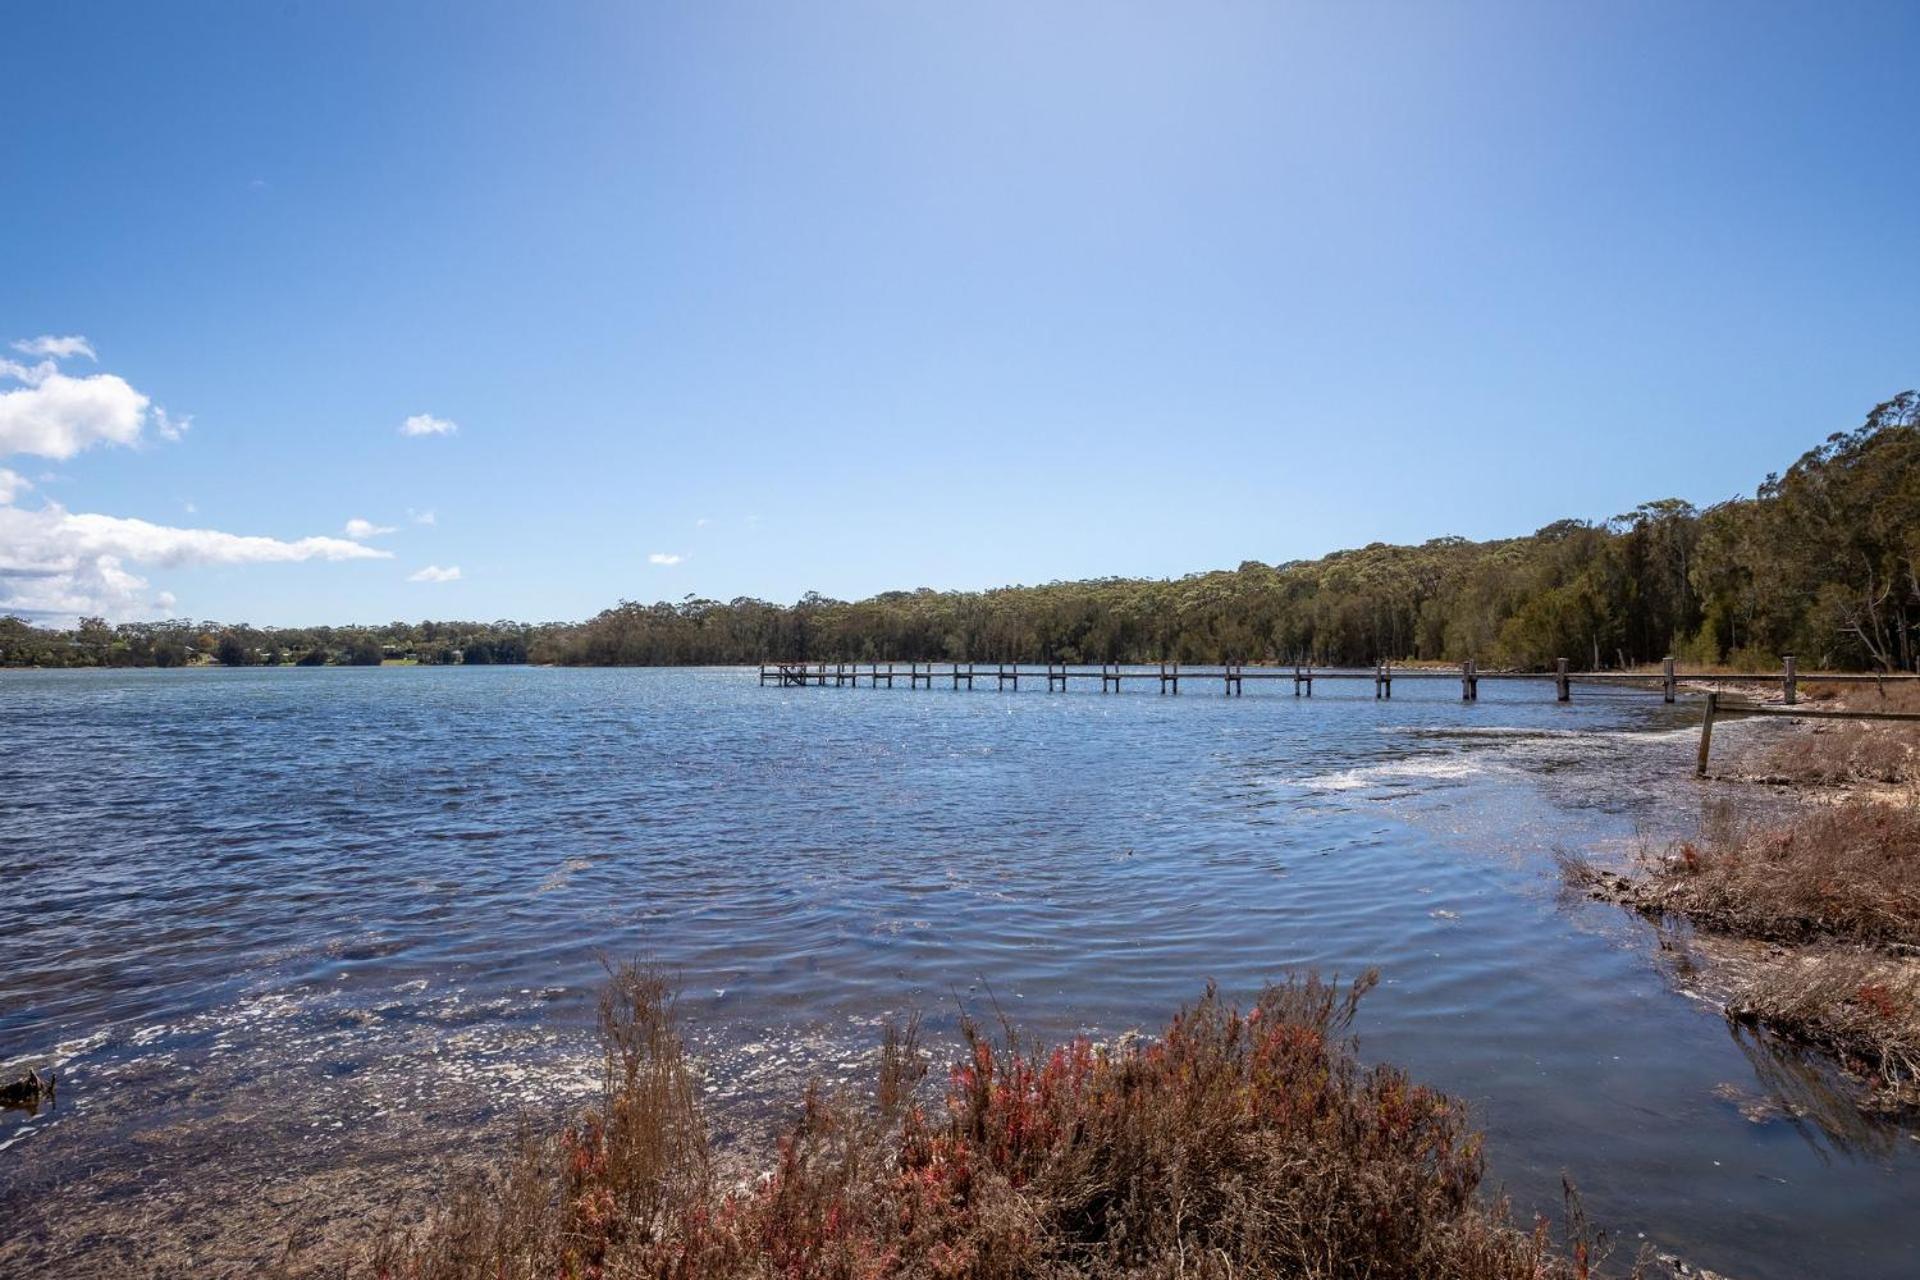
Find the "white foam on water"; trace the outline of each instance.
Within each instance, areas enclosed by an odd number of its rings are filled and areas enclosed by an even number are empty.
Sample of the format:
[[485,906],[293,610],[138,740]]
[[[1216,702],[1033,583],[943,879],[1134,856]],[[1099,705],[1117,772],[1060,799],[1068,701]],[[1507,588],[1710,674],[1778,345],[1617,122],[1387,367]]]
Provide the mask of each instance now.
[[1313,790],[1339,792],[1429,781],[1451,781],[1480,775],[1490,771],[1485,762],[1452,756],[1389,761],[1331,772],[1303,780],[1299,784]]

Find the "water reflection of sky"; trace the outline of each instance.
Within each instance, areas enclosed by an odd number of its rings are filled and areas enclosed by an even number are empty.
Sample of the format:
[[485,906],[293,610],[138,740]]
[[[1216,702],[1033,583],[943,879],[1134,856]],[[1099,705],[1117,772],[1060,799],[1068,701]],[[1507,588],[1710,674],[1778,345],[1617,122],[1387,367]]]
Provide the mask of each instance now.
[[[1523,1210],[1556,1205],[1563,1169],[1581,1185],[1595,1218],[1740,1276],[1910,1275],[1920,1234],[1904,1212],[1920,1189],[1920,1142],[1833,1143],[1801,1115],[1755,1104],[1783,1087],[1672,974],[1651,931],[1610,908],[1565,898],[1550,869],[1555,848],[1622,850],[1687,828],[1709,794],[1692,780],[1693,712],[1637,693],[1492,683],[1465,706],[1438,680],[1377,702],[1366,684],[1324,686],[1311,700],[1252,685],[1246,697],[761,688],[742,673],[460,669],[9,674],[0,705],[19,747],[0,809],[0,841],[28,870],[0,912],[0,1048],[10,1060],[61,1061],[69,1083],[56,1113],[0,1120],[0,1193],[31,1208],[21,1236],[48,1261],[73,1244],[66,1224],[115,1205],[208,1216],[237,1186],[274,1185],[285,1221],[310,1224],[312,1191],[344,1169],[432,1170],[447,1150],[589,1093],[596,1064],[586,1025],[602,956],[646,955],[677,971],[723,1134],[756,1135],[808,1074],[860,1079],[883,1016],[918,1006],[938,1034],[991,997],[1033,1033],[1152,1027],[1211,977],[1240,994],[1294,966],[1384,973],[1360,1020],[1364,1049],[1473,1099],[1491,1133],[1492,1168]],[[1732,739],[1776,727],[1735,723]]]

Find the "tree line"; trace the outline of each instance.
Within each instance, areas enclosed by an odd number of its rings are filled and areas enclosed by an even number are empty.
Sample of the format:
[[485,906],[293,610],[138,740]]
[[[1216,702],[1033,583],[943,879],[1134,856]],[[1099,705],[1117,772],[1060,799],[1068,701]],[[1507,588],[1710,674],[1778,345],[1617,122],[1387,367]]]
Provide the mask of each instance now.
[[751,598],[620,604],[581,624],[398,622],[375,628],[264,629],[185,622],[109,625],[95,618],[63,633],[0,618],[0,665],[166,665],[182,662],[538,662],[571,665],[672,665],[804,661],[1312,662],[1323,665],[1474,658],[1484,664],[1538,670],[1565,656],[1579,669],[1623,668],[1674,656],[1687,664],[1769,669],[1791,651],[1809,668],[1914,669],[1920,643],[1920,396],[1910,391],[1875,407],[1858,429],[1833,435],[1747,495],[1701,509],[1679,499],[1653,500],[1605,521],[1561,520],[1524,537],[1478,542],[1448,536],[1413,546],[1379,544],[1281,565],[1256,562],[1172,580],[1112,578],[976,591],[897,591],[848,602],[809,593],[790,607]]
[[1813,668],[1914,669],[1920,609],[1920,397],[1909,391],[1874,408],[1860,428],[1833,435],[1747,496],[1702,508],[1668,497],[1604,521],[1561,520],[1524,537],[1481,542],[1446,536],[1415,546],[1376,544],[1315,559],[1196,574],[1176,580],[1100,579],[972,592],[901,591],[849,603],[810,594],[790,607],[752,599],[619,604],[580,626],[546,632],[533,650],[540,661],[584,665],[906,660],[1120,662],[1308,661],[1324,665],[1370,665],[1379,660],[1463,660],[1537,670],[1564,656],[1578,669],[1629,667],[1673,656],[1688,664],[1770,669],[1789,651]]
[[526,663],[540,635],[558,628],[510,621],[482,622],[452,621],[394,622],[380,626],[278,628],[177,619],[112,625],[100,618],[84,618],[71,630],[38,628],[17,617],[0,617],[0,666],[79,667],[172,667],[193,665],[262,666],[380,665],[384,662],[431,664]]

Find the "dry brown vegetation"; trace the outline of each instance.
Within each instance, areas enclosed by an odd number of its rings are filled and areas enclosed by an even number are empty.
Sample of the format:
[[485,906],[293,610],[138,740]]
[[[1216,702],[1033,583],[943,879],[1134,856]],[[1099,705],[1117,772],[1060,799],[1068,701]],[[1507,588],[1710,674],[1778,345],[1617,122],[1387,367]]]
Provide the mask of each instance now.
[[1663,853],[1643,858],[1645,876],[1638,882],[1635,905],[1657,913],[1683,916],[1699,925],[1742,936],[1787,943],[1827,941],[1920,948],[1920,808],[1869,803],[1811,807],[1781,825],[1764,825],[1726,817],[1709,824],[1697,839],[1682,841]]
[[[1920,726],[1912,722],[1808,721],[1802,730],[1768,742],[1746,767],[1763,780],[1805,786],[1868,786],[1912,791],[1908,798],[1920,803]],[[1807,702],[1845,704],[1849,709],[1920,712],[1920,682],[1887,683],[1883,686],[1822,684],[1803,685],[1802,694]]]
[[1865,1101],[1870,1109],[1903,1112],[1920,1105],[1920,966],[1855,952],[1817,951],[1786,958],[1782,963],[1763,968],[1728,1007],[1730,1017],[1763,1026],[1832,1055],[1854,1075],[1870,1085]]
[[1871,1110],[1906,1111],[1920,1108],[1920,808],[1856,801],[1809,807],[1782,824],[1757,824],[1721,815],[1694,838],[1657,853],[1643,852],[1638,876],[1616,875],[1574,858],[1565,859],[1569,877],[1596,894],[1653,916],[1683,919],[1708,932],[1781,944],[1735,989],[1727,1003],[1728,1016],[1829,1054],[1866,1086],[1860,1101]]
[[729,1188],[716,1172],[665,985],[630,968],[616,975],[602,1012],[607,1071],[602,1102],[557,1137],[529,1140],[500,1172],[466,1187],[420,1229],[383,1238],[370,1261],[374,1275],[412,1280],[622,1277],[1142,1276],[1367,1277],[1373,1280],[1554,1280],[1591,1275],[1596,1249],[1582,1226],[1569,1247],[1556,1247],[1543,1223],[1522,1231],[1480,1193],[1482,1149],[1459,1104],[1388,1067],[1361,1068],[1347,1030],[1373,975],[1345,987],[1309,976],[1268,988],[1244,1017],[1210,990],[1155,1040],[1106,1050],[1080,1040],[1044,1052],[970,1031],[938,1105],[922,1105],[924,1060],[911,1025],[893,1031],[882,1047],[878,1098],[860,1103],[812,1091],[767,1173]]

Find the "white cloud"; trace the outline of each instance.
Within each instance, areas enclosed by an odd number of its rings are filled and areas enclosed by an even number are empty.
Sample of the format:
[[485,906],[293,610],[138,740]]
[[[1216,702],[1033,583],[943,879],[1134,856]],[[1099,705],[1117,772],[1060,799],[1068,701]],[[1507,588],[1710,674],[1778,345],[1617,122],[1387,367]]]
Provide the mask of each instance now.
[[648,562],[653,565],[660,566],[674,566],[680,564],[687,558],[683,555],[677,553],[655,552],[648,555]]
[[34,486],[25,477],[5,468],[0,468],[0,506],[10,505],[21,494]]
[[49,335],[43,335],[32,339],[14,341],[11,345],[13,349],[29,355],[65,359],[84,354],[89,360],[97,360],[97,355],[86,338],[78,335],[60,337]]
[[448,419],[441,418],[428,414],[416,414],[408,417],[400,427],[400,434],[410,437],[420,437],[455,434],[458,429],[458,424]]
[[436,513],[432,510],[415,511],[411,508],[407,508],[407,515],[410,521],[416,525],[431,526],[436,524]]
[[172,418],[163,407],[155,405],[153,411],[156,431],[165,441],[178,442],[191,427],[192,419],[190,415],[177,418]]
[[458,566],[441,567],[436,565],[430,565],[408,576],[408,581],[414,582],[443,583],[457,581],[462,577],[461,570]]
[[346,537],[358,541],[381,535],[397,532],[395,527],[378,525],[364,518],[356,517],[348,520],[342,529]]
[[37,386],[58,372],[56,364],[50,360],[43,360],[30,366],[0,356],[0,379],[8,379],[20,381],[30,386]]
[[694,523],[696,528],[705,528],[710,526],[713,522],[711,518],[702,516],[696,519]]
[[150,420],[161,439],[177,442],[191,426],[191,417],[173,417],[117,375],[105,373],[77,377],[62,373],[54,361],[80,355],[95,359],[95,353],[84,337],[43,337],[11,343],[14,350],[44,358],[31,365],[0,357],[0,381],[19,382],[19,386],[0,391],[0,456],[19,453],[66,459],[95,444],[135,445]]
[[74,514],[52,503],[36,512],[0,506],[0,612],[56,620],[97,613],[114,619],[172,609],[171,595],[150,596],[148,582],[126,568],[129,563],[167,568],[387,558],[390,553],[338,538],[312,537],[290,540],[163,526],[142,520],[87,513]]
[[76,379],[52,370],[38,381],[0,393],[0,456],[21,452],[63,460],[96,443],[131,445],[137,441],[147,417],[149,399],[115,374],[99,374]]

